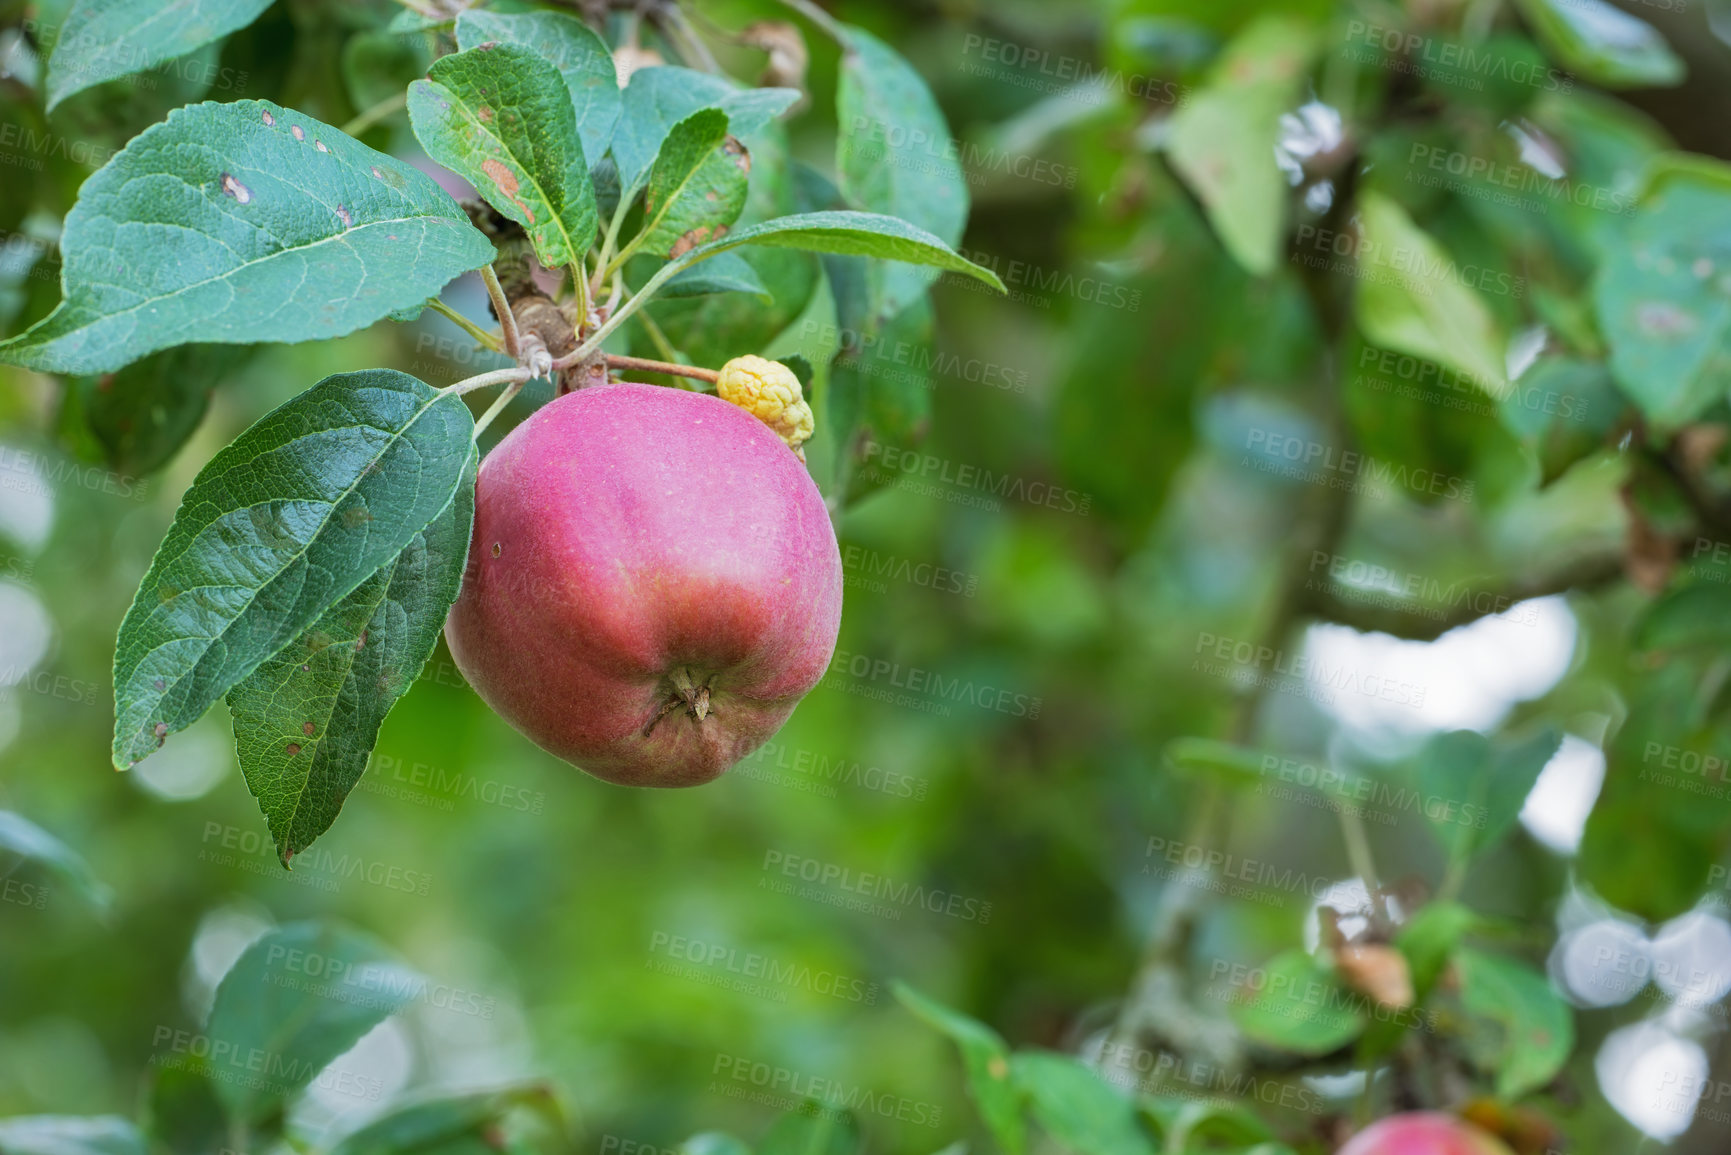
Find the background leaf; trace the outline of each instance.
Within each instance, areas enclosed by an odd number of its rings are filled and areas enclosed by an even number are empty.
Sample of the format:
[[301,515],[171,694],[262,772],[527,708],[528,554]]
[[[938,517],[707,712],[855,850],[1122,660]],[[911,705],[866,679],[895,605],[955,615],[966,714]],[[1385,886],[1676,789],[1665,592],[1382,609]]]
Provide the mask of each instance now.
[[1608,253],[1593,287],[1598,320],[1611,349],[1611,367],[1617,381],[1645,416],[1662,429],[1674,430],[1725,398],[1731,387],[1731,272],[1726,271],[1731,252],[1731,189],[1719,179],[1677,173],[1642,204],[1625,243]]
[[113,758],[122,769],[156,750],[167,736],[195,722],[205,709],[396,556],[451,501],[471,455],[473,422],[460,397],[439,393],[413,377],[387,369],[331,376],[266,416],[211,459],[187,493],[120,629],[115,659],[116,714]]
[[1301,20],[1270,16],[1253,23],[1237,36],[1212,71],[1210,81],[1173,115],[1166,144],[1167,154],[1204,206],[1210,222],[1228,252],[1249,272],[1265,277],[1276,269],[1287,232],[1288,180],[1276,163],[1276,147],[1281,135],[1280,117],[1296,105],[1310,56],[1316,51],[1316,33]]
[[0,848],[46,866],[98,909],[106,909],[112,901],[112,891],[97,877],[83,858],[63,841],[16,812],[0,809]]
[[50,110],[71,95],[105,81],[151,69],[252,23],[273,0],[80,0],[75,0],[61,27],[48,61],[47,106]]
[[56,372],[97,373],[118,368],[151,352],[186,343],[297,342],[342,335],[437,294],[451,279],[492,259],[494,249],[430,177],[298,112],[262,100],[190,105],[141,133],[82,186],[61,240],[63,300],[52,314],[26,332],[0,344],[0,361]]
[[222,1061],[233,1065],[235,1070],[214,1072],[213,1086],[235,1115],[251,1122],[270,1114],[375,1026],[412,1000],[425,980],[402,965],[380,944],[364,934],[326,923],[298,922],[269,931],[244,951],[218,985],[207,1028],[214,1054],[217,1044],[226,1044]]
[[1140,1123],[1133,1102],[1101,1080],[1093,1070],[1071,1056],[1041,1051],[1018,1051],[1011,1060],[1013,1077],[1025,1100],[1030,1115],[1049,1136],[1073,1152],[1095,1155],[1153,1155],[1154,1147]]
[[131,1122],[118,1116],[25,1116],[0,1119],[0,1150],[9,1155],[146,1155],[142,1137]]
[[798,90],[777,88],[741,89],[731,82],[714,75],[677,67],[648,67],[633,72],[623,96],[621,115],[610,147],[624,190],[639,188],[671,127],[697,110],[710,106],[726,112],[731,132],[742,139],[771,122],[800,98]]
[[253,351],[245,346],[189,345],[158,352],[111,373],[79,382],[84,420],[104,451],[107,463],[121,474],[149,476],[168,463],[198,427],[205,414],[212,392],[249,360]]
[[1009,1049],[1001,1037],[987,1026],[927,998],[905,984],[897,983],[894,989],[897,999],[919,1018],[951,1039],[960,1051],[976,1106],[1002,1151],[1009,1155],[1019,1155],[1027,1146],[1017,1087],[1011,1078]]
[[1475,291],[1461,280],[1460,262],[1415,224],[1397,202],[1369,190],[1360,196],[1361,232],[1356,314],[1361,331],[1373,343],[1456,369],[1496,396],[1505,385],[1504,343],[1493,316]]
[[1656,29],[1641,19],[1602,0],[1517,0],[1517,5],[1548,51],[1564,68],[1590,82],[1612,88],[1677,85],[1685,76],[1685,66]]
[[1357,1009],[1356,998],[1305,951],[1294,949],[1276,955],[1257,976],[1261,987],[1246,990],[1230,1009],[1234,1021],[1248,1038],[1267,1046],[1304,1055],[1325,1055],[1351,1042],[1366,1027],[1366,1017]]
[[1462,1002],[1469,1013],[1493,1022],[1501,1030],[1498,1037],[1481,1056],[1482,1066],[1495,1073],[1497,1094],[1511,1099],[1540,1088],[1554,1077],[1568,1057],[1574,1042],[1573,1022],[1568,1005],[1552,990],[1544,975],[1516,961],[1464,947],[1456,956]]

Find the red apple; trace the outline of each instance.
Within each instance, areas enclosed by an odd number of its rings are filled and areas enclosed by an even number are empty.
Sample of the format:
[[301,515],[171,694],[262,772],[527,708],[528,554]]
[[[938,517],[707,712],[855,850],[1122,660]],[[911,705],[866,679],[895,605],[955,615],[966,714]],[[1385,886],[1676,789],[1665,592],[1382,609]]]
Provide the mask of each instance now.
[[1511,1155],[1509,1149],[1499,1140],[1478,1128],[1451,1115],[1429,1112],[1417,1112],[1392,1116],[1381,1120],[1355,1135],[1337,1155]]
[[774,734],[827,669],[837,640],[842,602],[841,560],[825,503],[797,456],[758,418],[713,396],[639,383],[582,388],[549,403],[505,437],[480,465],[469,570],[445,630],[463,675],[490,706],[539,746],[601,778],[625,785],[686,786],[711,781]]

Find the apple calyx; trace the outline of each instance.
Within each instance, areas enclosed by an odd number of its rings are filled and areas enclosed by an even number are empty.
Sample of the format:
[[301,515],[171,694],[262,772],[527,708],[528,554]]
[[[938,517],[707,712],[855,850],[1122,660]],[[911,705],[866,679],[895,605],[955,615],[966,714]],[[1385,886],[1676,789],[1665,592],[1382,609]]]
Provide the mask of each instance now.
[[671,686],[671,692],[656,714],[644,727],[643,735],[648,736],[659,722],[669,713],[683,705],[691,718],[700,723],[711,713],[710,682],[713,676],[699,680],[690,668],[682,666],[673,669],[667,679]]

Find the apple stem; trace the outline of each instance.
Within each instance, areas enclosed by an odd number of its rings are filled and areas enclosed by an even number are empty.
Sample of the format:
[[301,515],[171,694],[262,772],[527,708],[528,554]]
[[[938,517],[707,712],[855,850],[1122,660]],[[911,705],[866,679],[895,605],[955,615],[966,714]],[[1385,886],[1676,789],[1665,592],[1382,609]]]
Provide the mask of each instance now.
[[696,379],[713,384],[717,382],[719,375],[718,371],[665,361],[610,354],[604,357],[609,368],[659,373]]

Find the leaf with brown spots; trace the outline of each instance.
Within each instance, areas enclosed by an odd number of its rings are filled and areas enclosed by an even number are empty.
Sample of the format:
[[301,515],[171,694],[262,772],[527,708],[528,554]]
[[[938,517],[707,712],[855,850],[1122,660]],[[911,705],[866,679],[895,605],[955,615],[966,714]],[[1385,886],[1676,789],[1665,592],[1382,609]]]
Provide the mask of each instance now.
[[412,84],[407,105],[415,134],[433,160],[468,180],[495,210],[525,227],[540,261],[550,269],[576,263],[595,240],[597,225],[595,194],[577,127],[571,95],[558,69],[530,48],[498,42],[441,58],[429,69],[429,78]]
[[650,169],[645,197],[645,218],[638,249],[661,257],[677,257],[694,246],[723,235],[744,209],[748,189],[749,153],[739,141],[728,134],[728,116],[717,107],[699,110],[672,127]]
[[409,688],[432,651],[463,575],[472,524],[476,454],[472,448],[463,477],[447,507],[399,554],[282,651],[229,692],[227,700],[234,723],[240,765],[249,789],[258,799],[283,863],[328,829],[367,764],[386,714]]

